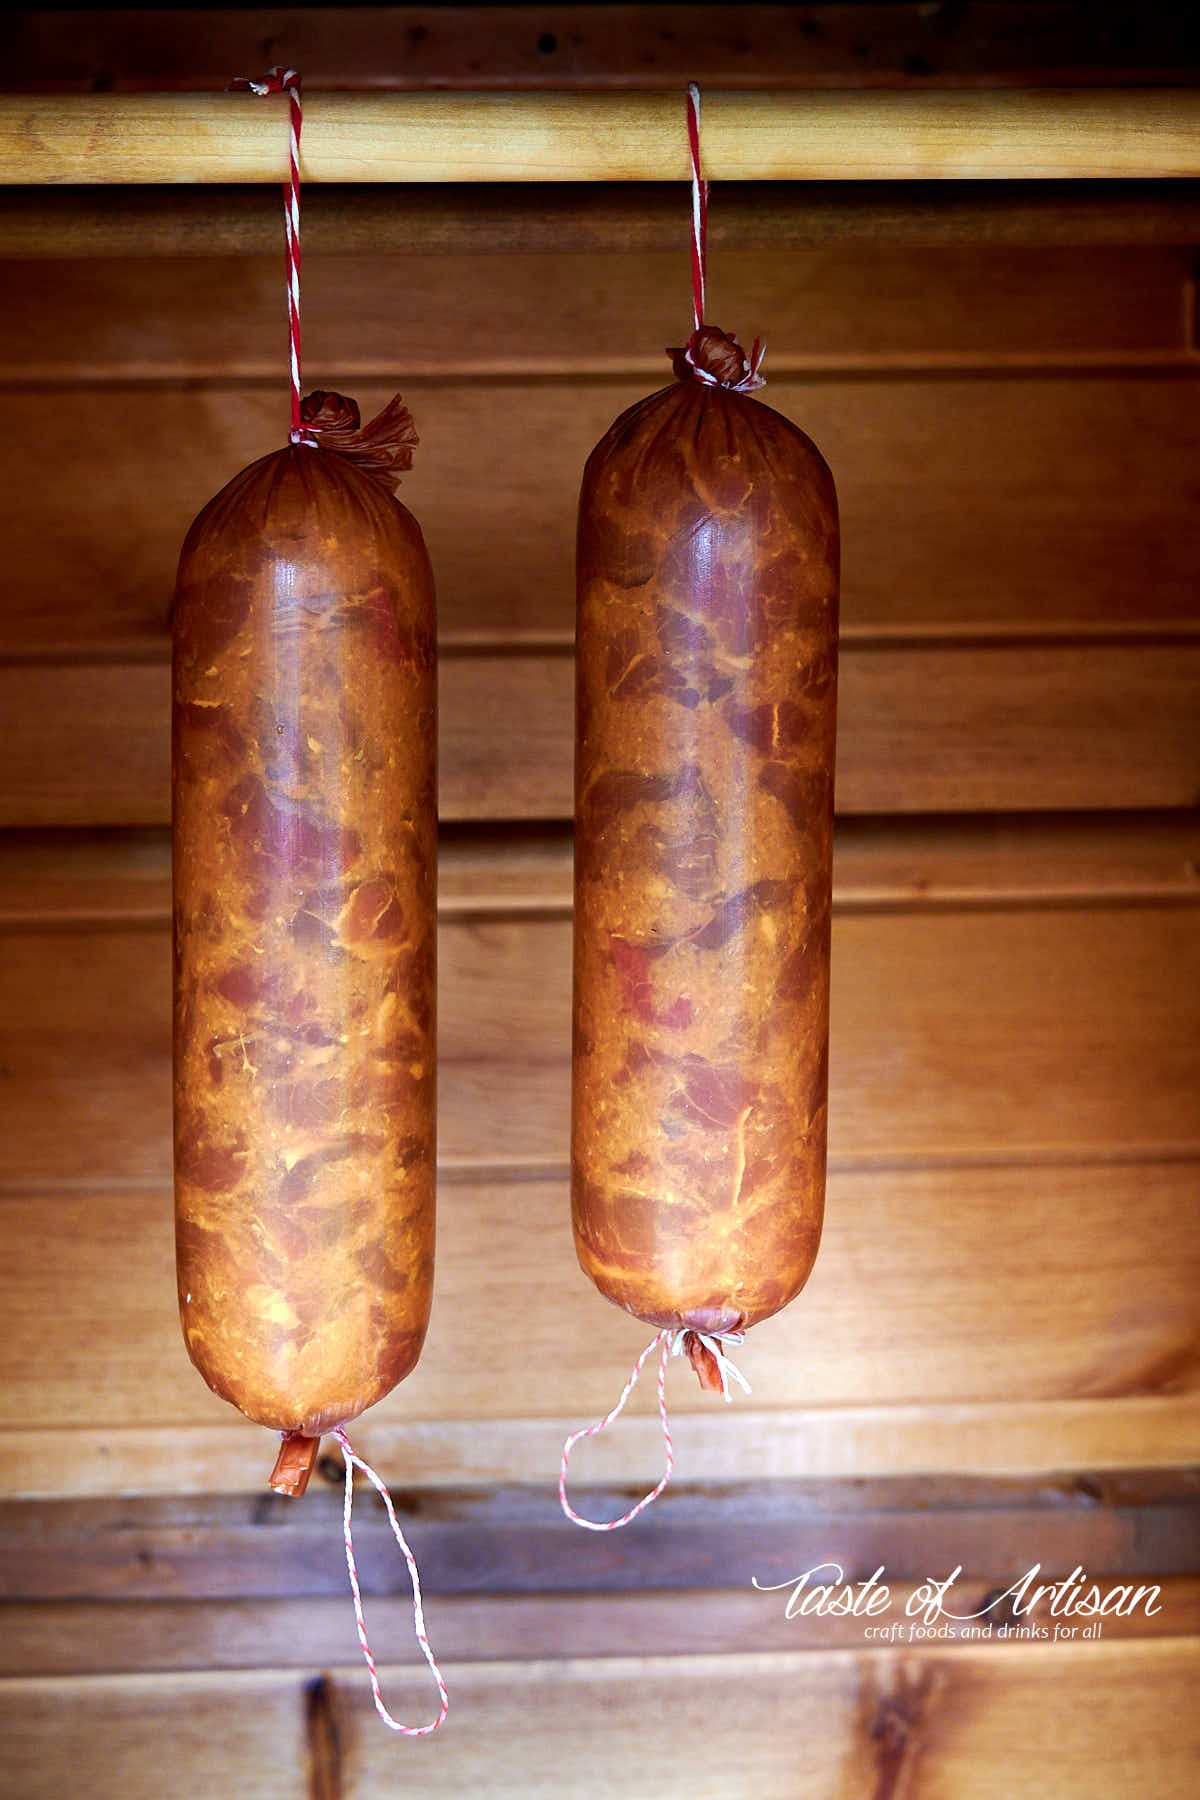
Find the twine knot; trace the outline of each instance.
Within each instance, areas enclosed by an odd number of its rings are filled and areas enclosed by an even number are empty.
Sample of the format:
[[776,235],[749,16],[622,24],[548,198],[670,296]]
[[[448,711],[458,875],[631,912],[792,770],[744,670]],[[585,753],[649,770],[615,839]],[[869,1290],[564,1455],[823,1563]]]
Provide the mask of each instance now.
[[749,356],[733,336],[705,323],[706,293],[708,182],[702,178],[700,147],[700,90],[693,82],[687,87],[687,128],[692,174],[692,242],[691,247],[694,329],[687,346],[667,350],[679,379],[693,378],[707,386],[719,386],[735,392],[750,392],[766,384],[759,371],[766,347],[756,338]]

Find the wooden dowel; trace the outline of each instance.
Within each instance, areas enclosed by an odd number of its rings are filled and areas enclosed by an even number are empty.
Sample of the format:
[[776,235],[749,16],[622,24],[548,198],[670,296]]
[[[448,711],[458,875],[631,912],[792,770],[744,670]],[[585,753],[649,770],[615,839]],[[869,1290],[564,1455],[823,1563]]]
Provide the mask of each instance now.
[[[1200,90],[1163,89],[931,92],[711,93],[704,98],[702,149],[706,173],[714,180],[844,180],[1048,178],[1156,178],[1200,175]],[[313,94],[306,102],[301,168],[309,182],[683,181],[688,174],[683,94],[486,93]],[[61,184],[260,182],[278,179],[286,164],[287,102],[223,94],[0,96],[0,183]]]

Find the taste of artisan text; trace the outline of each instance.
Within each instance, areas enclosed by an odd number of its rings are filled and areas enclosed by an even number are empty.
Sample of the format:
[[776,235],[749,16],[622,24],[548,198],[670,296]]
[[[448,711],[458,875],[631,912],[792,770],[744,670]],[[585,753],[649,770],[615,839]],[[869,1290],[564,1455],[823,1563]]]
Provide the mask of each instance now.
[[[983,1618],[995,1611],[1014,1620],[1045,1604],[1054,1618],[1130,1617],[1140,1606],[1147,1617],[1161,1611],[1159,1585],[1115,1585],[1103,1591],[1087,1578],[1081,1566],[1056,1581],[1038,1582],[1042,1564],[1036,1562],[1023,1576],[1001,1592],[990,1593],[984,1606],[973,1612],[957,1612],[949,1602],[953,1586],[963,1573],[962,1564],[941,1580],[927,1579],[913,1588],[904,1599],[904,1614],[930,1625],[943,1620],[967,1621]],[[889,1611],[893,1603],[883,1564],[866,1580],[847,1583],[842,1565],[827,1561],[787,1581],[766,1584],[753,1577],[753,1586],[764,1593],[791,1589],[785,1612],[788,1619],[800,1616],[873,1618]]]

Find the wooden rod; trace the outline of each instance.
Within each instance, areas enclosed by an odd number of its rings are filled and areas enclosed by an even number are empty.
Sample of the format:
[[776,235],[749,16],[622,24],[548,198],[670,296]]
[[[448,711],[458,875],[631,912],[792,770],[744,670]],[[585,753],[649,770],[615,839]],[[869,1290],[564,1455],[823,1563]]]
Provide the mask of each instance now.
[[[1200,89],[1023,91],[712,93],[704,96],[702,149],[706,173],[714,180],[807,180],[1163,178],[1200,175]],[[302,156],[303,177],[310,182],[503,182],[684,180],[688,174],[683,93],[316,93],[306,101]],[[221,94],[0,95],[0,184],[260,182],[279,179],[287,159],[287,101]]]

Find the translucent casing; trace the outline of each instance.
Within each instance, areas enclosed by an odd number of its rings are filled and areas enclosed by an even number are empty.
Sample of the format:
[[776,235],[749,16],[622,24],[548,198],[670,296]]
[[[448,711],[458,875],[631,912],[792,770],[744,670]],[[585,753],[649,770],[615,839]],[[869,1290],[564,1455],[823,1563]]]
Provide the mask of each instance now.
[[577,709],[572,1197],[576,1248],[583,1268],[607,1297],[651,1324],[715,1331],[749,1326],[782,1308],[805,1283],[818,1248],[824,1196],[838,573],[837,510],[831,474],[810,439],[775,411],[740,393],[687,378],[637,404],[618,419],[587,461],[578,527]]
[[198,516],[182,549],[175,606],[173,711],[176,1235],[180,1314],[190,1356],[211,1387],[259,1423],[316,1437],[380,1399],[417,1363],[430,1311],[434,1244],[436,825],[435,756],[435,608],[431,573],[419,527],[383,481],[328,450],[290,446],[247,467]]

